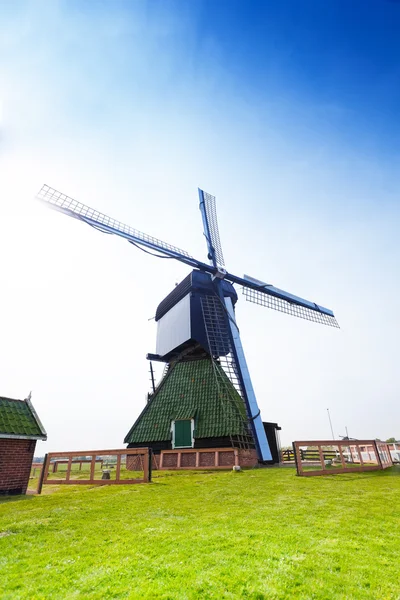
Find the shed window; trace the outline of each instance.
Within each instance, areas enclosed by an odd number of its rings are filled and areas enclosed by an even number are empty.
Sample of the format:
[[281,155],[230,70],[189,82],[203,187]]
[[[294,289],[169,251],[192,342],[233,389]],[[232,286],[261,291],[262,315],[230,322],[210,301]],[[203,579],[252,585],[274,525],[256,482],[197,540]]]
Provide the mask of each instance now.
[[193,447],[194,443],[193,432],[194,434],[194,422],[193,418],[188,420],[176,420],[172,422],[172,448],[189,448]]

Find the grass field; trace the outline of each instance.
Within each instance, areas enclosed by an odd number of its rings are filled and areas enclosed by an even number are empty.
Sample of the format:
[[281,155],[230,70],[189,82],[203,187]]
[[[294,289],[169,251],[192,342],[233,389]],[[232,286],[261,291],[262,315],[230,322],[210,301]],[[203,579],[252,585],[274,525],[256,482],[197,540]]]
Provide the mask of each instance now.
[[225,472],[155,472],[152,484],[100,487],[78,486],[47,486],[42,495],[0,499],[0,596],[1,600],[82,598],[93,599],[118,598],[179,600],[240,598],[249,599],[400,599],[400,467],[394,467],[385,471],[299,479],[291,468],[250,470],[241,473]]

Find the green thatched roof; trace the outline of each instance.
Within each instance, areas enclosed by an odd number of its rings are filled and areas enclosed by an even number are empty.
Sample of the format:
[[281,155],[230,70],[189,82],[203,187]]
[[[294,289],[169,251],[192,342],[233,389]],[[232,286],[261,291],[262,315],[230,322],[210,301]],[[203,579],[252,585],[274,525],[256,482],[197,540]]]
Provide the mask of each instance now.
[[43,428],[29,399],[23,400],[18,400],[0,397],[0,437],[20,437],[34,439],[46,439],[46,433]]
[[[125,443],[146,443],[160,441],[167,441],[171,439],[171,421],[178,419],[195,419],[194,438],[208,438],[241,435],[245,432],[243,422],[246,417],[243,401],[219,365],[208,358],[206,359],[179,362],[172,366],[147,405],[125,438]],[[217,369],[220,385],[218,385],[214,369]]]

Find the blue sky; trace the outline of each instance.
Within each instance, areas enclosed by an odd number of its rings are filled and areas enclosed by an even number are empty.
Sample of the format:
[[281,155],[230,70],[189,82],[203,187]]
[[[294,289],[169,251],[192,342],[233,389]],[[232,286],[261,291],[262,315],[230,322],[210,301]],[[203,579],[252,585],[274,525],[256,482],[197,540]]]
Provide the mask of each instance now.
[[400,416],[397,352],[399,283],[396,276],[399,262],[399,147],[400,3],[381,0],[247,1],[50,2],[36,1],[2,3],[0,41],[0,233],[2,305],[0,362],[3,366],[1,395],[21,397],[33,389],[33,401],[49,433],[48,450],[118,446],[141,409],[148,386],[146,353],[155,349],[155,325],[149,320],[159,302],[188,271],[180,264],[163,265],[126,245],[38,207],[31,198],[45,182],[108,214],[206,259],[196,190],[199,186],[216,195],[224,254],[230,271],[250,274],[333,309],[343,329],[337,332],[253,306],[240,299],[237,310],[245,350],[264,418],[281,423],[283,440],[330,436],[325,407],[330,407],[335,430],[361,437],[400,436],[393,428]]
[[[350,141],[347,136],[362,135],[361,143],[367,141],[378,150],[384,150],[397,128],[396,117],[399,101],[398,83],[400,42],[399,38],[400,12],[397,4],[380,0],[354,1],[338,0],[322,2],[314,1],[253,2],[249,4],[241,1],[222,1],[203,3],[196,35],[200,38],[218,40],[219,51],[218,62],[237,83],[241,83],[243,97],[250,98],[257,95],[261,103],[271,95],[271,101],[284,94],[284,108],[294,101],[309,105],[304,114],[306,123],[299,123],[300,128],[311,124],[315,117],[315,108],[320,109],[319,129],[335,130],[342,141]],[[207,55],[203,44],[200,54]]]

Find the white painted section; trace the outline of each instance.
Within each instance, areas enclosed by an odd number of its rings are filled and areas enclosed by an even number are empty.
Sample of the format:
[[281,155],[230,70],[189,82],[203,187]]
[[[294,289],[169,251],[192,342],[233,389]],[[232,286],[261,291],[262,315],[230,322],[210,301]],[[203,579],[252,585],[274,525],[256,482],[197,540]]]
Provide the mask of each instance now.
[[157,328],[156,353],[162,356],[166,354],[191,338],[190,309],[190,293],[189,293],[174,306],[157,322]]
[[250,408],[251,416],[259,415],[253,420],[262,457],[262,460],[272,460],[272,457],[268,442],[263,425],[261,416],[252,384],[243,349],[238,328],[236,323],[232,301],[229,297],[225,297],[225,302],[228,312],[231,318],[229,321],[230,323],[234,343],[245,388]]
[[[177,448],[193,448],[194,446],[194,419],[191,419],[191,446],[180,446]],[[175,442],[175,426],[176,420],[175,420],[171,423],[172,443],[172,449],[176,449]],[[184,420],[186,421],[190,419],[183,419]]]

